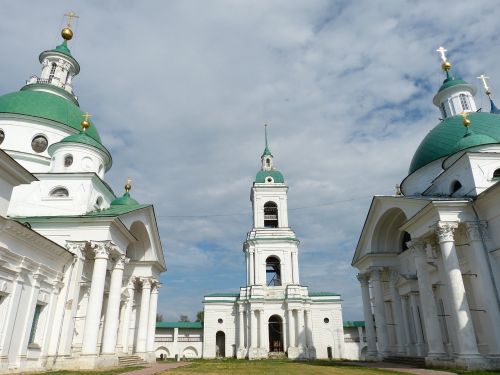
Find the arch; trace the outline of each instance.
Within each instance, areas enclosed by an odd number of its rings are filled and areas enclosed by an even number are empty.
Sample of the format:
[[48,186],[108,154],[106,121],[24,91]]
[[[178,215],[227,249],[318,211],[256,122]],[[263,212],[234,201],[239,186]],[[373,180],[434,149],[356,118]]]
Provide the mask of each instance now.
[[402,244],[404,236],[404,232],[400,232],[399,228],[406,222],[407,218],[404,212],[400,208],[394,207],[387,210],[380,218],[375,226],[371,244],[371,251],[377,253],[397,253],[402,251]]
[[166,347],[162,346],[159,346],[155,351],[156,359],[161,358],[161,356],[162,354],[164,359],[171,357],[170,356],[169,350]]
[[368,350],[367,346],[366,346],[362,347],[362,348],[360,352],[360,360],[364,361],[365,360],[366,360]]
[[182,357],[189,358],[198,358],[198,351],[193,346],[189,346],[185,348],[184,348],[182,352]]
[[50,197],[61,198],[65,197],[69,197],[69,192],[67,188],[63,187],[54,187],[49,194]]
[[495,179],[500,179],[500,168],[497,168],[493,173],[493,174],[492,178]]
[[136,242],[129,244],[126,251],[127,257],[134,261],[138,261],[153,260],[153,257],[151,253],[151,243],[150,239],[149,234],[146,227],[142,221],[136,221],[132,223],[129,230],[132,234],[137,240]]
[[221,358],[225,357],[225,333],[222,331],[218,331],[216,334],[216,357]]
[[269,201],[264,204],[264,227],[267,228],[277,228],[278,226],[278,207],[276,203],[272,201]]
[[269,286],[282,286],[281,279],[281,262],[278,257],[273,255],[274,256],[269,256],[266,260],[266,284]]
[[458,180],[454,180],[451,184],[450,189],[451,190],[450,195],[455,193],[461,189],[462,188],[462,184]]
[[283,322],[282,318],[278,315],[273,315],[268,319],[269,347],[269,352],[284,352],[283,345]]

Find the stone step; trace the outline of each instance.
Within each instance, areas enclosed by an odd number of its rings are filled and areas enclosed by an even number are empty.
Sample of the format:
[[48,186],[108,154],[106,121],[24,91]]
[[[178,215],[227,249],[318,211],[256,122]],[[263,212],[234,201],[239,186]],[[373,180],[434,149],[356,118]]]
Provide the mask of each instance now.
[[145,365],[149,364],[145,361],[139,356],[130,355],[132,356],[128,356],[118,357],[118,361],[120,366],[139,366]]
[[268,358],[271,359],[286,359],[286,353],[282,352],[269,352],[268,354]]
[[423,357],[415,357],[395,356],[389,356],[384,358],[383,362],[388,362],[404,364],[412,365],[418,367],[424,367],[425,365],[425,358]]

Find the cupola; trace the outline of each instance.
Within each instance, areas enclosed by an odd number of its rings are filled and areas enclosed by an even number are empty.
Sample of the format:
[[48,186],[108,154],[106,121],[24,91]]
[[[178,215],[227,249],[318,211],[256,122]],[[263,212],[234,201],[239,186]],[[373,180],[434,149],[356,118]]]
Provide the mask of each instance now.
[[131,182],[132,182],[130,178],[128,178],[126,183],[124,187],[125,191],[125,192],[122,196],[117,198],[111,202],[111,206],[124,206],[139,205],[138,201],[137,201],[131,197],[130,192],[130,191],[132,187]]
[[268,146],[267,128],[267,124],[265,124],[265,148],[263,153],[261,156],[261,170],[257,173],[255,181],[257,183],[265,183],[269,184],[276,183],[284,183],[284,179],[282,174],[274,168],[273,161],[273,156]]

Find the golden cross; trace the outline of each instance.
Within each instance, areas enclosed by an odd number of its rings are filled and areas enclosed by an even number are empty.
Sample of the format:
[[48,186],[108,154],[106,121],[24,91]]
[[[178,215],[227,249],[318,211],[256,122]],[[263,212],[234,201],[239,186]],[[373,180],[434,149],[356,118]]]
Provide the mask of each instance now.
[[67,27],[70,28],[71,28],[71,23],[73,18],[80,18],[72,11],[71,11],[63,15],[67,17],[68,17],[67,23]]
[[442,58],[443,63],[447,61],[445,53],[446,52],[448,51],[443,47],[441,45],[436,51],[440,54],[441,60]]
[[88,121],[91,116],[88,112],[84,112],[86,113],[81,116],[83,116],[85,121]]
[[487,84],[487,80],[490,78],[488,77],[483,74],[482,74],[478,77],[476,77],[482,81],[484,88],[487,91],[489,91],[489,88]]
[[131,185],[132,181],[130,177],[128,177],[125,185],[125,191],[128,193],[131,189],[132,186]]

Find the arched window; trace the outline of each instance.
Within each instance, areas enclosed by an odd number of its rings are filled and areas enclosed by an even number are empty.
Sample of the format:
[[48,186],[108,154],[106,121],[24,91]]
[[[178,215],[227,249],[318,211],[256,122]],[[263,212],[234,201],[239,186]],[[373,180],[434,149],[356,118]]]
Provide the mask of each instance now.
[[500,168],[496,169],[493,173],[493,179],[500,179]]
[[64,166],[67,167],[71,166],[73,163],[73,156],[70,154],[69,154],[64,157]]
[[451,194],[455,193],[456,192],[462,188],[462,184],[457,180],[456,180],[452,183],[451,190]]
[[447,115],[446,108],[444,103],[440,103],[442,104],[440,106],[443,118],[443,119],[447,117]]
[[401,251],[405,251],[408,250],[407,242],[411,241],[411,237],[409,233],[405,231],[403,234],[401,246]]
[[266,166],[269,167],[270,167],[270,158],[266,158]]
[[55,74],[55,73],[57,67],[56,63],[52,63],[50,72],[48,80],[48,81],[50,84]]
[[464,94],[460,94],[459,96],[461,105],[463,110],[470,110],[470,106],[468,96]]
[[264,227],[269,228],[277,228],[278,226],[278,211],[277,204],[274,202],[269,201],[264,204]]
[[50,196],[53,197],[68,197],[69,195],[69,193],[67,189],[63,187],[57,187],[50,192]]
[[271,256],[266,259],[266,282],[268,286],[281,286],[281,272],[280,261],[277,257],[273,256]]

